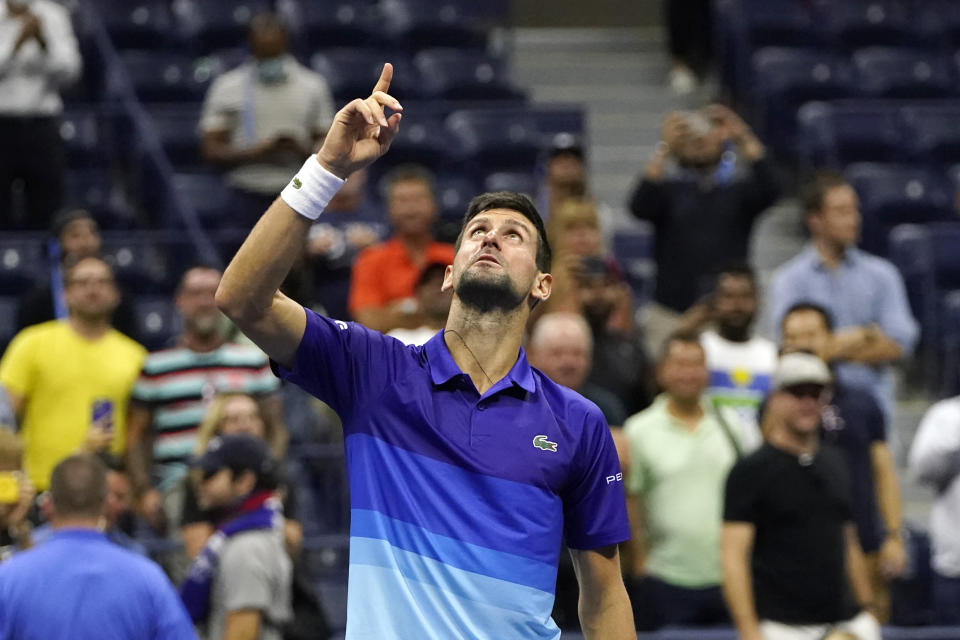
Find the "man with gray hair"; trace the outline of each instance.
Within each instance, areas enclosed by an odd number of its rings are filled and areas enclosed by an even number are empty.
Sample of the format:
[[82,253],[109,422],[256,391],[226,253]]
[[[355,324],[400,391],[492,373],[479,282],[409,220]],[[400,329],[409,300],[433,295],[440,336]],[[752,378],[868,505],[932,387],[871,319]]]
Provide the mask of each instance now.
[[132,640],[182,640],[196,637],[193,627],[174,589],[157,565],[110,542],[102,532],[107,491],[106,468],[94,455],[82,454],[66,458],[53,469],[50,488],[53,533],[45,543],[15,556],[0,568],[0,638],[43,638],[47,640],[99,637],[114,637]]
[[585,381],[591,369],[593,342],[590,327],[582,315],[566,312],[557,312],[544,315],[537,323],[530,337],[529,354],[531,363],[555,382],[576,391],[599,407],[609,425],[621,426],[627,418],[626,410],[620,400],[607,390]]

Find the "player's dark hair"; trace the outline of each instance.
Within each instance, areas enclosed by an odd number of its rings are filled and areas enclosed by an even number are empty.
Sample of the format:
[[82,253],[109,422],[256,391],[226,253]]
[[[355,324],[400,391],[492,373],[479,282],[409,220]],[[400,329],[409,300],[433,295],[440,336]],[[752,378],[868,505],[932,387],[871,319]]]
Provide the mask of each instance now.
[[469,204],[460,229],[455,245],[455,250],[459,250],[465,230],[470,220],[483,212],[496,209],[504,209],[517,212],[533,223],[537,231],[539,241],[537,246],[536,263],[539,270],[543,273],[549,273],[552,262],[552,252],[548,239],[544,223],[536,207],[530,198],[521,193],[501,191],[484,193],[473,198]]
[[791,306],[784,314],[781,319],[781,331],[785,325],[787,318],[794,313],[807,311],[816,313],[820,315],[828,331],[833,331],[834,327],[834,321],[832,316],[828,310],[822,306],[812,302],[806,301],[801,301]]

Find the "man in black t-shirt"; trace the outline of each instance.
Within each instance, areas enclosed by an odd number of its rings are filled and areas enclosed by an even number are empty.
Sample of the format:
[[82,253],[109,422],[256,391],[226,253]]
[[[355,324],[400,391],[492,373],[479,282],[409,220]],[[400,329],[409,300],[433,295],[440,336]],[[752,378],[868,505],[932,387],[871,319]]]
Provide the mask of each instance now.
[[880,640],[879,624],[865,609],[871,605],[872,595],[853,519],[849,480],[841,452],[819,439],[820,415],[829,400],[831,375],[823,361],[811,354],[795,353],[782,356],[777,368],[765,416],[768,440],[760,449],[736,463],[727,479],[721,540],[724,593],[733,618],[743,640],[819,640],[832,629],[850,630],[861,640]]

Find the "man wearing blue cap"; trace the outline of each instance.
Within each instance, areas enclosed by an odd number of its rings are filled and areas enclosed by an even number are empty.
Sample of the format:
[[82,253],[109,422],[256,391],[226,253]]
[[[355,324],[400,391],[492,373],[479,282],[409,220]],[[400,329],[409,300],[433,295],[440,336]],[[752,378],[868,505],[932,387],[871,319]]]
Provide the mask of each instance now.
[[203,475],[198,490],[198,505],[208,512],[218,527],[194,563],[181,589],[181,596],[193,621],[206,630],[205,638],[220,640],[256,638],[260,640],[281,640],[283,625],[292,619],[291,598],[292,566],[284,548],[282,529],[282,516],[276,496],[277,468],[264,441],[247,435],[227,435],[212,439],[206,451],[195,465]]

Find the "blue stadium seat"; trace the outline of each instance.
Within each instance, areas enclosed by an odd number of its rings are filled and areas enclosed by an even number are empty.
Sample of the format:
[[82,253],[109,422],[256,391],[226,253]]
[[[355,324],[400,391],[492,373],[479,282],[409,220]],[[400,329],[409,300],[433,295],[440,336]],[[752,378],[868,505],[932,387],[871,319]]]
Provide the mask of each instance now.
[[246,43],[250,21],[255,15],[271,10],[271,3],[267,0],[186,0],[178,5],[178,16],[182,31],[197,48],[197,52],[206,53],[220,49],[242,46]]
[[817,26],[816,16],[811,3],[800,0],[742,0],[736,4],[739,11],[737,16],[743,23],[743,33],[752,49],[767,46],[787,46],[810,47],[822,44],[824,36]]
[[569,134],[577,137],[582,144],[586,133],[586,117],[583,107],[579,105],[565,105],[561,104],[541,105],[524,106],[524,110],[533,118],[535,125],[546,141],[559,134]]
[[481,168],[489,172],[503,170],[532,170],[542,147],[542,140],[533,117],[520,109],[471,109],[455,111],[446,119],[446,126],[460,141],[469,159]]
[[382,37],[383,30],[378,15],[376,4],[370,0],[301,0],[296,3],[288,3],[288,19],[299,50],[305,52],[311,52],[319,48],[344,47],[361,47],[378,43]]
[[17,319],[20,301],[19,297],[15,296],[4,296],[0,298],[0,355],[4,352],[8,344],[16,333]]
[[858,50],[853,54],[853,60],[857,73],[860,92],[873,97],[898,98],[923,98],[948,96],[955,92],[955,81],[949,63],[939,55],[918,50],[890,47],[871,47]]
[[956,106],[939,107],[919,105],[903,109],[904,119],[910,129],[907,141],[914,158],[920,162],[955,163],[960,161],[960,129],[957,125],[960,120],[960,107]]
[[941,335],[944,358],[941,366],[942,370],[940,389],[940,397],[954,396],[960,393],[960,288],[944,295],[942,301],[942,310],[940,319]]
[[960,46],[960,4],[952,0],[924,0],[916,6],[920,15],[914,19],[919,36],[935,46],[939,45],[945,48],[955,48]]
[[186,101],[201,102],[213,77],[212,67],[203,60],[196,60],[192,57],[184,54],[137,50],[129,50],[121,53],[121,58],[132,82],[139,98],[146,102],[173,102]]
[[795,114],[802,103],[815,100],[829,100],[847,97],[852,94],[851,71],[845,62],[832,53],[812,50],[777,47],[764,47],[753,54],[752,63],[755,80],[753,92],[761,132],[768,142],[780,150],[790,150],[794,148]]
[[166,153],[172,163],[179,169],[199,167],[202,163],[200,153],[200,137],[198,131],[198,127],[200,115],[200,106],[185,104],[159,104],[150,106],[149,111],[155,130]]
[[871,101],[829,103],[817,101],[804,104],[798,112],[798,153],[812,166],[828,166],[841,167],[851,162],[866,161],[902,161],[906,159],[905,142],[899,108],[893,104]]
[[321,50],[310,57],[310,67],[326,79],[338,104],[343,104],[355,98],[368,96],[379,76],[385,62],[390,61],[394,68],[394,79],[391,83],[390,94],[403,103],[406,98],[420,96],[419,81],[419,74],[408,57],[377,49],[336,48]]
[[514,98],[523,93],[510,85],[505,61],[481,52],[449,48],[437,48],[420,51],[415,57],[413,61],[420,75],[420,79],[426,95],[436,98],[453,99],[493,100]]
[[471,199],[480,193],[478,186],[466,174],[455,173],[451,174],[441,174],[436,177],[435,189],[441,217],[455,221],[458,225],[464,214]]
[[207,228],[212,229],[224,226],[230,218],[230,208],[231,198],[229,189],[225,185],[223,179],[220,175],[204,172],[195,173],[179,173],[174,176],[173,183],[175,189],[196,213],[202,225]]
[[112,43],[120,49],[129,48],[152,49],[175,48],[180,44],[172,14],[169,9],[170,3],[163,0],[98,0],[94,5],[110,36]]
[[101,133],[101,122],[95,108],[67,107],[61,116],[60,134],[66,149],[68,165],[80,167],[105,166],[108,161],[107,141]]
[[69,169],[65,175],[65,201],[68,206],[81,207],[91,212],[101,228],[107,230],[132,228],[137,225],[136,215],[118,180],[115,180],[107,170],[94,169]]
[[822,0],[820,13],[826,30],[832,37],[837,46],[850,50],[867,46],[882,45],[904,45],[913,43],[914,32],[907,9],[897,0],[845,0],[841,2]]
[[170,259],[163,247],[154,244],[135,233],[117,233],[104,237],[102,255],[112,266],[117,282],[127,289],[140,294],[165,294],[172,293],[175,283],[176,274],[172,273],[170,266]]
[[151,351],[169,347],[175,337],[179,332],[179,318],[170,296],[139,296],[134,299],[133,306],[137,324],[137,340]]
[[0,241],[0,294],[5,296],[21,294],[30,288],[46,270],[43,243],[39,239],[30,240],[26,237],[11,233],[5,233]]
[[953,189],[948,180],[942,173],[911,166],[864,163],[854,163],[845,170],[846,177],[859,194],[863,216],[862,246],[869,251],[885,256],[888,251],[887,241],[890,230],[896,225],[906,223],[920,223],[947,220],[953,215]]
[[536,197],[537,189],[537,182],[532,172],[526,171],[518,172],[495,172],[487,175],[484,181],[484,191],[492,192],[499,191],[506,191],[522,193],[528,196],[532,199]]
[[483,48],[486,44],[486,28],[490,25],[491,11],[482,11],[483,5],[504,6],[504,2],[494,3],[469,2],[454,0],[385,0],[379,4],[384,14],[387,32],[397,44],[412,50],[434,47]]
[[414,163],[426,166],[435,173],[449,169],[463,159],[464,153],[459,139],[446,129],[441,118],[421,115],[411,110],[409,118],[405,115],[399,132],[392,144],[389,152],[374,165],[375,170],[382,171],[402,163]]

